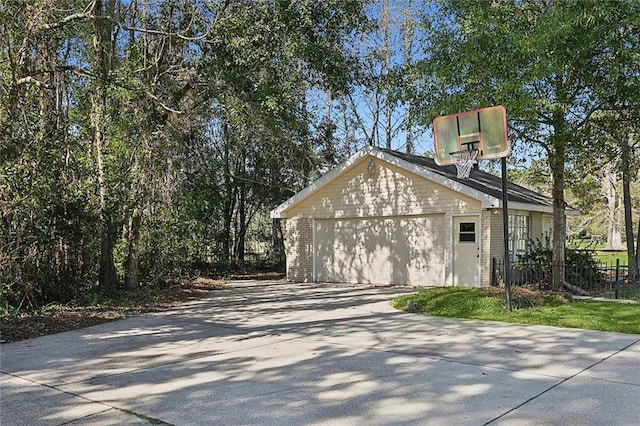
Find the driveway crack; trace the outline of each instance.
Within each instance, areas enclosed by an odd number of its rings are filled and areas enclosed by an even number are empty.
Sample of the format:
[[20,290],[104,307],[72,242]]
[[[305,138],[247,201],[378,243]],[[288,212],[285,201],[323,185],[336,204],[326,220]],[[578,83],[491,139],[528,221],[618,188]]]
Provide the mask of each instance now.
[[640,339],[638,339],[605,357],[570,376],[562,380],[530,398],[484,424],[483,426],[485,426],[493,423],[507,415],[515,411],[533,401],[552,390],[596,366],[618,354],[623,352],[636,344],[640,343]]

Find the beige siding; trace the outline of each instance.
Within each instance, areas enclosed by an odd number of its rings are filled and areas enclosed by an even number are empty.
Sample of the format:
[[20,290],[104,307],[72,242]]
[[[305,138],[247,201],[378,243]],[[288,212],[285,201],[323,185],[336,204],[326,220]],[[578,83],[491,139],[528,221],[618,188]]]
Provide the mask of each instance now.
[[[364,218],[360,226],[384,223],[392,218],[408,226],[413,223],[410,218],[439,216],[438,231],[431,235],[437,243],[432,256],[443,266],[436,273],[437,277],[442,277],[442,284],[454,285],[451,266],[453,249],[451,228],[454,215],[480,213],[480,282],[482,286],[491,285],[493,258],[503,260],[502,210],[498,209],[482,209],[479,201],[419,176],[374,157],[365,157],[347,169],[327,185],[315,191],[286,211],[286,236],[287,278],[294,281],[331,280],[339,279],[329,270],[322,252],[315,259],[318,276],[314,277],[314,254],[323,248],[316,244],[329,244],[327,239],[333,232],[335,244],[342,245],[341,239],[353,231],[341,234],[334,229],[327,234],[317,235],[321,226],[313,220],[344,220]],[[383,259],[394,259],[388,247],[384,247],[384,237],[380,242],[378,249],[369,251],[373,257],[363,264],[354,263],[355,250],[344,259],[333,259],[337,263],[331,267],[349,264],[350,272],[341,278],[350,281],[358,274],[357,269],[367,267],[380,267],[380,274],[391,277],[387,282],[400,282],[398,273],[394,276],[393,267]],[[530,238],[540,238],[549,231],[550,215],[545,213],[530,212]],[[372,158],[375,164],[375,172],[370,174],[366,168]],[[375,276],[373,269],[360,276]],[[419,239],[412,245],[420,247]],[[372,233],[371,244],[375,242]],[[316,245],[314,253],[314,237]]]
[[[503,232],[502,209],[491,209],[483,211],[482,217],[483,223],[483,240],[481,260],[481,279],[482,285],[491,285],[491,277],[492,259],[495,258],[502,262],[504,258]],[[549,224],[551,223],[551,215],[547,213],[535,212],[529,212],[529,238],[532,240],[540,239],[542,242],[545,234],[550,234]]]
[[[435,214],[444,214],[443,225],[438,237],[438,243],[442,245],[442,250],[433,254],[442,266],[431,280],[444,275],[442,284],[451,284],[450,257],[449,253],[451,249],[449,228],[451,214],[477,213],[481,212],[481,202],[378,159],[374,157],[365,157],[336,178],[328,185],[311,193],[308,197],[286,211],[286,234],[287,278],[293,281],[313,281],[313,243],[314,233],[312,219],[344,218],[355,218],[366,217],[379,219],[401,216],[421,216]],[[367,167],[371,158],[375,163],[375,173],[369,173]]]
[[482,216],[482,232],[483,236],[481,254],[481,286],[487,286],[491,285],[492,265],[493,258],[503,259],[504,247],[502,209],[491,209],[483,211]]
[[287,279],[296,282],[309,282],[313,281],[313,241],[312,220],[305,218],[296,218],[285,220],[285,247],[286,261]]
[[[452,244],[451,268],[452,284],[458,286],[476,286],[481,285],[481,273],[480,262],[482,238],[482,227],[480,215],[474,214],[472,215],[456,215],[452,217],[451,240]],[[464,234],[461,229],[461,224],[466,224],[464,233],[468,234],[464,240],[460,237]],[[470,230],[469,226],[473,226],[474,234],[470,240]]]
[[[365,157],[344,172],[328,185],[315,192],[285,213],[287,217],[337,218],[356,217],[374,217],[429,214],[434,213],[456,213],[479,212],[481,207],[480,201],[466,196],[397,167],[372,157]],[[374,158],[375,170],[373,174],[368,173],[367,166],[370,158]]]

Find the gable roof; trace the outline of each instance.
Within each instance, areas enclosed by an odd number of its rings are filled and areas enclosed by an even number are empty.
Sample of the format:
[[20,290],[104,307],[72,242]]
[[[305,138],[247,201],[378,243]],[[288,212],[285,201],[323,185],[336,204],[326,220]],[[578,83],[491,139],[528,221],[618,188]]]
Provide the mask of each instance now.
[[[392,150],[367,146],[305,188],[283,203],[271,212],[271,218],[282,218],[286,210],[304,200],[307,196],[328,184],[354,164],[363,158],[369,155],[392,164],[396,166],[480,201],[483,208],[498,208],[502,206],[502,181],[500,177],[478,170],[472,169],[469,178],[458,178],[456,166],[438,166],[433,159]],[[509,181],[507,186],[509,209],[534,211],[552,213],[553,209],[553,200],[536,192]]]

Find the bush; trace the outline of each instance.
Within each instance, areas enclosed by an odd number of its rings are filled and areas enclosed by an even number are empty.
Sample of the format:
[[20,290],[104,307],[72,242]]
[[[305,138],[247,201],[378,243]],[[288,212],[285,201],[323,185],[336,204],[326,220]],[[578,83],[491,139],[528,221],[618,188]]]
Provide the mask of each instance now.
[[593,251],[580,251],[567,249],[565,253],[565,262],[566,266],[565,275],[565,280],[570,283],[585,289],[604,284],[606,277],[602,272],[599,264]]
[[[606,277],[602,272],[599,264],[593,251],[578,250],[565,248],[565,280],[570,283],[584,289],[588,289],[604,283]],[[542,240],[540,239],[530,240],[529,250],[526,254],[518,256],[518,261],[514,266],[519,273],[523,276],[529,277],[531,281],[533,276],[540,287],[544,287],[549,284],[553,262],[552,261],[552,252],[551,243],[549,235],[545,235]]]

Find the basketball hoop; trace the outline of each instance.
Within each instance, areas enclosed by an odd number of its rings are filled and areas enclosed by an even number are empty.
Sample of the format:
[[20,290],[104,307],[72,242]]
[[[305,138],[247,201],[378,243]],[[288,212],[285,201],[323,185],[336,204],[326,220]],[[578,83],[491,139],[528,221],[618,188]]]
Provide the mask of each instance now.
[[480,150],[472,149],[468,150],[454,152],[450,153],[452,158],[456,159],[455,165],[457,169],[457,178],[468,178],[473,165],[477,163],[477,157]]

